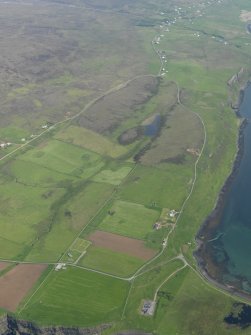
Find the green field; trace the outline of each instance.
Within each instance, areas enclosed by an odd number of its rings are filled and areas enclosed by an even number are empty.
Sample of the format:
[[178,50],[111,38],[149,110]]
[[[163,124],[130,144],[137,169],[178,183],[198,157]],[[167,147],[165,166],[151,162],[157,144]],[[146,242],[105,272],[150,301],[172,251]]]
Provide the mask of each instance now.
[[17,143],[21,143],[21,139],[24,138],[25,138],[30,134],[25,129],[13,126],[8,126],[10,127],[1,128],[0,131],[0,137],[1,141],[12,142]]
[[[22,253],[29,249],[36,239],[39,234],[39,224],[44,221],[45,225],[50,213],[51,204],[63,195],[64,191],[62,189],[36,188],[13,182],[9,182],[1,185],[1,207],[0,222],[1,236],[4,240],[0,247],[1,251],[0,252],[2,258],[17,258],[22,257]],[[50,196],[43,196],[47,194]]]
[[[233,302],[232,298],[226,297],[222,300],[222,294],[205,285],[192,271],[184,270],[168,282],[161,290],[170,293],[171,297],[169,301],[166,299],[160,298],[159,305],[156,317],[163,319],[158,326],[158,334],[165,334],[168,326],[168,331],[172,333],[191,334],[195,331],[199,334],[238,334],[248,334],[250,330],[244,329],[239,333],[239,330],[233,327],[232,329],[226,326],[223,321],[224,317],[229,311]],[[186,314],[186,319],[182,318],[184,314]]]
[[84,257],[80,260],[79,264],[90,268],[120,276],[128,276],[133,273],[144,263],[141,259],[134,257],[121,253],[98,247],[92,246],[88,250]]
[[10,168],[10,172],[13,177],[17,179],[18,182],[32,186],[60,186],[60,182],[65,181],[72,181],[78,179],[75,176],[67,174],[67,175],[61,172],[54,171],[46,166],[42,166],[34,162],[23,161],[22,156],[11,163]]
[[109,196],[111,196],[113,189],[107,184],[101,184],[91,183],[81,190],[76,191],[71,194],[70,192],[66,194],[65,198],[60,199],[58,203],[55,204],[55,213],[49,232],[48,229],[48,223],[44,222],[44,228],[42,224],[41,229],[45,228],[45,231],[36,242],[26,259],[30,261],[55,261],[61,257],[68,250],[74,240],[80,232],[92,219],[98,210],[102,207]]
[[100,229],[110,232],[134,238],[145,239],[146,233],[152,230],[152,226],[158,218],[160,213],[157,210],[149,209],[144,206],[139,204],[126,202],[122,201],[115,201],[110,210],[108,214],[104,219],[99,226]]
[[[81,325],[92,326],[98,324],[110,322],[120,317],[128,286],[126,282],[97,274],[80,269],[72,268],[65,269],[58,272],[53,271],[39,290],[34,297],[32,297],[27,307],[21,310],[20,317],[24,319],[33,320],[35,319],[38,323],[54,325],[61,324],[70,326],[74,325],[76,326]],[[61,319],[64,314],[64,320]]]
[[146,205],[147,206],[152,206],[153,204],[157,207],[167,207],[171,209],[179,209],[187,194],[193,175],[192,165],[190,169],[187,166],[171,164],[167,164],[162,169],[142,166],[138,165],[126,181],[124,187],[120,190],[119,195],[121,199]]
[[43,145],[41,148],[37,148],[29,151],[22,156],[22,159],[27,162],[35,163],[53,171],[59,172],[68,175],[87,178],[96,173],[102,166],[102,159],[99,155],[70,144],[55,140],[51,140],[48,144]]
[[125,167],[118,168],[117,170],[103,170],[93,177],[93,180],[97,182],[108,183],[114,185],[119,185],[128,174],[131,170],[131,167],[127,166],[123,166]]
[[81,146],[87,149],[102,155],[109,156],[114,158],[126,153],[126,149],[124,147],[120,146],[116,143],[112,142],[103,136],[92,131],[84,128],[71,125],[58,133],[55,138],[77,145]]

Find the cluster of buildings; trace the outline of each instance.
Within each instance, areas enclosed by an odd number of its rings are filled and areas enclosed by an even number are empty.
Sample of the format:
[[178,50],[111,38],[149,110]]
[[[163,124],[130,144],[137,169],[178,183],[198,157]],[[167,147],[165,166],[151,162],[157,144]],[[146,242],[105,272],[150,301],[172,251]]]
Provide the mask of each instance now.
[[153,301],[147,300],[149,301],[145,301],[144,300],[143,305],[141,309],[141,314],[147,316],[153,316],[154,314],[155,309],[156,305],[156,303],[157,302]]
[[10,146],[11,146],[12,143],[8,142],[2,142],[4,143],[0,143],[0,149],[4,149]]
[[66,264],[64,263],[58,263],[55,267],[55,271],[58,271],[63,269],[64,271],[66,268]]

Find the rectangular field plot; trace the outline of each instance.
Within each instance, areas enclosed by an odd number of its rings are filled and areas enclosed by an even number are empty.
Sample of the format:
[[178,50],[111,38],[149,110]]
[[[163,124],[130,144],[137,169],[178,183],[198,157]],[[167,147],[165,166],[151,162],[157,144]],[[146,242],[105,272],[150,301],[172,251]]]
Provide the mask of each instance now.
[[140,239],[144,239],[147,233],[152,230],[152,226],[158,218],[160,213],[156,210],[149,209],[142,205],[137,204],[128,202],[120,201],[115,201],[112,207],[108,212],[107,215],[101,223],[99,227],[100,229],[111,232],[126,236]]
[[35,163],[26,161],[22,161],[22,156],[20,156],[20,159],[18,158],[13,161],[10,166],[10,170],[12,174],[16,177],[17,182],[33,186],[54,186],[65,180],[76,180],[75,176],[66,175],[62,173],[52,170]]
[[[69,247],[75,239],[79,232],[87,225],[89,221],[111,195],[113,191],[112,186],[108,184],[92,183],[88,183],[88,185],[75,194],[72,194],[65,203],[61,205],[55,218],[53,224],[49,233],[41,236],[39,240],[35,243],[26,260],[33,261],[56,261]],[[73,251],[74,255],[73,260],[79,257],[79,251]],[[81,244],[81,250],[85,246]]]
[[29,291],[38,279],[47,265],[29,264],[19,264],[1,277],[0,278],[0,307],[8,310],[14,312],[21,301]]
[[128,288],[128,283],[124,281],[77,268],[72,268],[68,267],[66,270],[54,271],[51,274],[46,280],[45,284],[40,288],[20,314],[21,318],[48,325],[61,325],[90,326],[103,323],[108,323],[121,316],[123,306]]
[[126,148],[112,142],[103,136],[92,131],[87,129],[75,126],[69,126],[58,133],[56,136],[57,139],[60,139],[70,143],[78,145],[90,150],[98,153],[104,155],[110,156],[114,158],[126,153]]
[[77,265],[82,265],[88,267],[101,271],[109,273],[120,276],[128,276],[134,273],[144,262],[142,259],[134,257],[124,253],[117,252],[104,248],[99,247],[91,246],[88,251],[80,261]]
[[124,166],[116,170],[108,170],[110,169],[100,171],[97,175],[94,176],[93,180],[97,182],[108,183],[114,185],[119,185],[122,181],[128,174],[131,170],[132,168],[128,166]]
[[5,238],[0,237],[0,257],[3,259],[10,259],[11,257],[17,259],[18,255],[21,254],[24,248],[24,247],[23,243],[18,243]]
[[41,229],[49,223],[47,221],[50,214],[50,210],[52,203],[65,193],[62,189],[56,189],[33,187],[23,185],[16,182],[9,182],[1,185],[0,220],[0,228],[2,241],[0,244],[0,257],[9,259],[12,258],[21,257],[23,251],[31,241],[36,239],[40,234]]
[[77,238],[77,239],[71,247],[67,252],[63,259],[64,262],[77,263],[79,262],[82,257],[86,254],[88,248],[91,244],[91,242],[80,238]]
[[67,143],[55,140],[53,140],[35,149],[29,150],[22,156],[22,160],[38,164],[51,170],[66,174],[69,174],[73,176],[83,177],[87,178],[99,171],[103,165],[102,158],[97,154]]
[[158,207],[166,208],[165,207],[178,209],[181,206],[189,191],[191,186],[191,181],[193,177],[193,166],[173,164],[165,164],[165,168],[162,169],[138,165],[127,179],[120,191],[120,196],[123,200],[135,202],[149,206],[155,205]]
[[0,273],[7,268],[7,267],[11,265],[11,263],[5,262],[0,262]]
[[89,246],[91,243],[89,241],[79,238],[78,238],[75,242],[71,248],[71,250],[76,250],[74,251],[82,252],[86,250]]
[[100,231],[96,231],[87,238],[92,242],[94,246],[103,248],[108,249],[112,251],[125,254],[143,260],[148,260],[156,255],[156,250],[150,249],[145,246],[143,241],[114,234],[108,232]]

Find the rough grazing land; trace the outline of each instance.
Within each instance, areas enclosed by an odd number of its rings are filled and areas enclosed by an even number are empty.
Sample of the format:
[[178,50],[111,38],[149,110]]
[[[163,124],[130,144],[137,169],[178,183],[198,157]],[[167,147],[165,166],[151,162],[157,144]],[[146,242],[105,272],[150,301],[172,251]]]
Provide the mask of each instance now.
[[149,249],[144,246],[144,242],[134,239],[114,234],[101,231],[97,231],[89,236],[89,240],[95,245],[101,247],[107,248],[114,251],[121,252],[140,258],[144,260],[147,260],[153,257],[156,253],[156,251]]
[[35,265],[31,264],[19,264],[14,268],[0,278],[0,307],[14,312],[21,301],[29,291],[40,276],[43,271],[46,267],[46,265],[39,264]]
[[82,115],[78,120],[78,124],[83,127],[96,131],[103,134],[108,134],[120,125],[125,120],[134,115],[135,110],[145,103],[156,93],[158,86],[158,78],[151,76],[144,76],[136,79],[127,84],[125,87],[100,99]]

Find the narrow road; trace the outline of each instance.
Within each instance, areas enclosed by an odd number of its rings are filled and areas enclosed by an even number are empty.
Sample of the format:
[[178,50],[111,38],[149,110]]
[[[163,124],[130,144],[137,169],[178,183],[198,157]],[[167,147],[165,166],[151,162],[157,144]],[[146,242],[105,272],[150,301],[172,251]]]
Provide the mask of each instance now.
[[158,293],[162,286],[170,279],[175,276],[175,275],[186,267],[187,267],[187,263],[185,264],[180,268],[179,268],[169,275],[158,287],[155,292],[153,300],[156,304],[156,302]]

